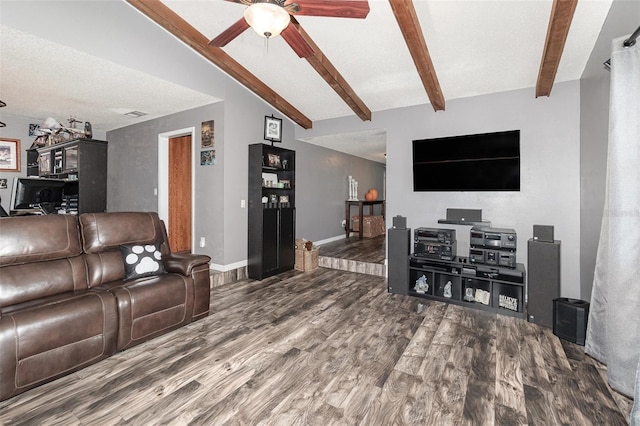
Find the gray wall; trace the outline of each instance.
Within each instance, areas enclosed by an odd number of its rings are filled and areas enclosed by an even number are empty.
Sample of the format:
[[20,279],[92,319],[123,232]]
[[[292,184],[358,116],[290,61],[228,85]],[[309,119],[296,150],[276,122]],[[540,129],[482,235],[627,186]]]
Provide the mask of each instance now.
[[[211,256],[214,268],[227,269],[244,265],[247,258],[247,209],[241,207],[241,200],[247,199],[248,145],[262,142],[264,115],[279,114],[245,90],[230,83],[226,89],[227,101],[144,122],[108,132],[109,156],[108,211],[140,210],[145,211],[158,211],[158,200],[153,189],[158,187],[158,134],[191,127],[197,128],[194,155],[199,156],[201,122],[214,119],[215,124],[215,145],[217,161],[213,166],[196,166],[194,193],[194,230],[195,234],[194,251]],[[358,179],[362,188],[376,188],[382,193],[384,166],[377,163],[294,140],[294,125],[285,119],[283,123],[283,142],[280,146],[296,151],[296,178],[297,236],[316,241],[344,235],[340,224],[344,214],[344,201],[347,197],[347,176],[352,175]],[[196,245],[200,237],[205,237],[208,246],[201,248]]]
[[[158,198],[153,191],[158,187],[158,134],[165,133],[191,127],[195,127],[195,135],[193,155],[195,163],[194,186],[194,232],[197,238],[193,247],[194,252],[202,252],[211,256],[213,263],[223,262],[223,237],[224,233],[223,212],[223,175],[224,165],[220,162],[212,166],[199,166],[199,160],[201,141],[200,128],[203,121],[214,120],[215,142],[216,155],[221,155],[223,143],[223,104],[217,103],[111,131],[107,133],[109,162],[108,163],[108,211],[158,211]],[[198,248],[197,241],[203,236],[210,243],[204,249]]]
[[[483,210],[483,217],[497,227],[514,228],[518,235],[517,261],[526,264],[527,254],[527,239],[532,237],[532,224],[554,225],[556,238],[562,241],[561,294],[568,297],[580,297],[579,249],[580,245],[580,195],[579,186],[580,160],[579,81],[555,84],[550,97],[535,99],[533,88],[447,101],[446,111],[437,113],[428,105],[384,111],[375,113],[371,122],[363,122],[351,117],[314,123],[314,128],[309,130],[297,129],[296,137],[303,138],[368,129],[382,128],[387,130],[387,228],[392,217],[399,214],[407,217],[408,227],[438,226],[437,220],[445,217],[447,208],[478,208]],[[411,140],[418,139],[499,131],[521,129],[521,192],[468,192],[420,193],[412,191]],[[469,227],[454,226],[458,232],[458,254],[466,255],[469,245]]]
[[581,141],[580,156],[581,178],[580,186],[581,196],[581,245],[580,258],[581,280],[581,299],[590,300],[605,196],[606,166],[608,139],[609,99],[610,75],[602,63],[610,57],[612,39],[628,35],[640,25],[640,2],[615,0],[613,3],[598,39],[591,54],[582,76],[580,89],[581,101]]

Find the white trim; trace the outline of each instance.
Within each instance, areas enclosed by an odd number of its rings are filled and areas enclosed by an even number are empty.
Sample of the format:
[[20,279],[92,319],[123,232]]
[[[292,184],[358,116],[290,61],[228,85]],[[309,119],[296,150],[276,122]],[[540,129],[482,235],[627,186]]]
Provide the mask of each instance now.
[[248,262],[247,260],[243,260],[238,262],[227,265],[223,265],[212,263],[211,262],[209,268],[216,271],[225,272],[241,268],[247,266]]
[[321,245],[329,243],[343,239],[346,239],[346,235],[345,234],[341,234],[343,235],[333,237],[315,242],[313,242],[315,246],[316,245]]
[[195,187],[196,150],[196,131],[195,127],[181,129],[158,134],[158,216],[168,225],[168,167],[169,163],[168,154],[168,146],[170,138],[189,135],[191,136],[192,151],[191,168],[191,186],[192,192],[191,219],[192,223],[191,232],[191,246],[195,247],[196,238],[195,237]]

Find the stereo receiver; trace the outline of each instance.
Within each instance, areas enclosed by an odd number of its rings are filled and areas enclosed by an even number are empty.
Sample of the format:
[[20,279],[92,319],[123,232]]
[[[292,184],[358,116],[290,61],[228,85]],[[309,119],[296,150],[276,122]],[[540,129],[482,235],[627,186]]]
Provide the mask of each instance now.
[[414,243],[414,256],[445,260],[453,260],[456,256],[456,250],[457,244],[455,241],[450,244],[423,241]]
[[440,243],[451,244],[456,241],[456,231],[452,229],[431,228],[421,227],[414,230],[414,239],[416,243],[423,242],[438,242]]

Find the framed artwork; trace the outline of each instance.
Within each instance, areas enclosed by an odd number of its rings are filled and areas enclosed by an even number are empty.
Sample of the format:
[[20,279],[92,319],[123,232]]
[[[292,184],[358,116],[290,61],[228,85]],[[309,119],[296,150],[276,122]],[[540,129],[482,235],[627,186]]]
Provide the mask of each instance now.
[[215,165],[216,161],[215,150],[207,150],[205,151],[201,151],[200,154],[200,164],[201,166],[210,165]]
[[280,158],[280,156],[276,154],[270,153],[269,153],[267,157],[268,161],[268,166],[270,167],[277,168],[281,168],[282,166]]
[[281,142],[282,138],[282,119],[279,119],[272,116],[265,116],[264,127],[264,139],[272,142]]
[[0,180],[0,189],[8,189],[8,184],[7,179],[3,179],[5,178],[1,179]]
[[0,171],[9,172],[20,172],[21,167],[20,156],[20,140],[16,139],[0,138]]
[[282,203],[289,203],[289,196],[287,195],[282,195],[280,196],[279,197],[279,202]]
[[201,124],[201,148],[213,148],[215,143],[214,134],[214,120],[203,122]]

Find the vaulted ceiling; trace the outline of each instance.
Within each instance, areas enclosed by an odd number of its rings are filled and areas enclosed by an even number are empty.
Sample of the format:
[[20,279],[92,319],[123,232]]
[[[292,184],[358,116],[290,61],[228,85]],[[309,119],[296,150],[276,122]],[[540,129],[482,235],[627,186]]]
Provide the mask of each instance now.
[[[62,1],[40,2],[48,7],[54,2],[61,16],[69,16],[72,26],[75,14],[82,13],[81,19],[115,26],[119,32],[128,33],[133,53],[137,38],[150,26],[160,25],[195,51],[194,60],[207,59],[301,127],[310,128],[315,121],[353,115],[368,121],[376,111],[429,103],[435,111],[446,111],[448,100],[516,89],[531,88],[531,96],[553,96],[553,83],[579,79],[611,5],[611,0],[389,0],[351,1],[368,5],[369,11],[364,19],[340,17],[296,15],[291,28],[312,50],[305,58],[300,58],[281,36],[266,40],[249,28],[222,47],[210,46],[209,42],[241,18],[247,6],[230,0],[106,0],[117,5],[111,14],[103,11],[88,19],[86,9],[99,2]],[[11,83],[27,78],[30,92],[45,93],[58,83],[55,79],[66,80],[67,89],[58,87],[57,105],[79,102],[75,92],[84,84],[79,78],[60,78],[72,67],[80,75],[101,72],[101,85],[86,90],[103,91],[92,98],[99,104],[101,97],[118,98],[118,105],[140,110],[152,105],[159,93],[171,93],[171,103],[164,96],[160,101],[168,109],[151,113],[152,117],[220,100],[210,94],[203,94],[151,76],[143,78],[133,65],[129,70],[126,63],[114,64],[110,73],[95,69],[109,67],[102,58],[85,58],[86,52],[76,52],[74,41],[64,46],[48,45],[46,65],[59,72],[50,74],[48,79],[36,78],[24,60],[38,61],[24,51],[42,40],[14,31],[10,19],[1,17],[3,28],[1,98],[19,91]],[[111,38],[97,31],[81,31],[83,46],[108,42]],[[129,28],[122,25],[123,14],[139,14],[149,18],[144,25]],[[41,28],[34,32],[43,37],[59,30],[60,21],[52,20],[56,24],[46,31]],[[105,120],[107,130],[125,125],[119,120]],[[123,76],[130,72],[135,74],[135,91]],[[26,111],[30,107],[21,99],[12,102]],[[69,67],[69,58],[75,51],[79,58]],[[67,50],[64,55],[56,55],[56,48]],[[112,113],[119,108],[102,105]],[[148,102],[138,107],[142,97]],[[56,66],[56,60],[68,66]],[[329,3],[344,2],[348,0],[333,0]],[[30,31],[22,24],[20,31]],[[7,0],[0,3],[6,10]],[[28,41],[25,46],[15,45]]]

